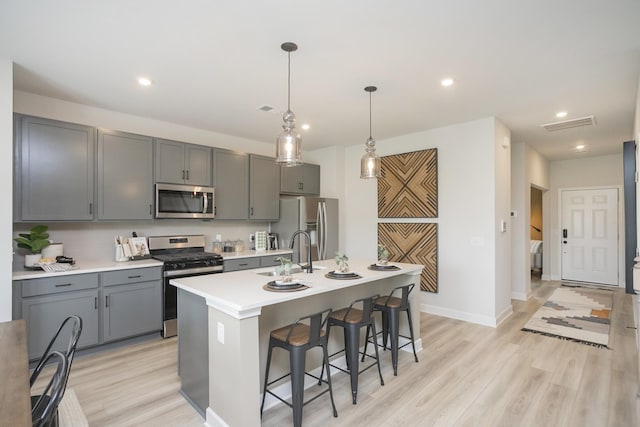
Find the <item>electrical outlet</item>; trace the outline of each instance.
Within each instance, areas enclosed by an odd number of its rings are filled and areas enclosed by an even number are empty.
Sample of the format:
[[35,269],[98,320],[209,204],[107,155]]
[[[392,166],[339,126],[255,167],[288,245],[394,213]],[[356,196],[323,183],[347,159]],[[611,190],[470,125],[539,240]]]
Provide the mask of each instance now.
[[222,241],[222,237],[221,234],[217,234],[216,233],[215,238],[217,242],[221,242]]
[[253,233],[252,232],[249,236],[249,240],[251,241],[255,241],[255,234]]
[[217,339],[219,343],[224,344],[224,324],[220,323],[222,322],[217,322]]

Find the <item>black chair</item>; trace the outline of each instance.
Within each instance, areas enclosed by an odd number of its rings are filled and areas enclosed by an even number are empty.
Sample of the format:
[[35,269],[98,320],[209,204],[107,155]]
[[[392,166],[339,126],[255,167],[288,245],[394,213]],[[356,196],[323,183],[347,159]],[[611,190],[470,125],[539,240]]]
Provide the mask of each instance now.
[[[35,382],[47,363],[51,362],[56,353],[62,354],[65,360],[64,365],[64,371],[60,379],[60,384],[57,378],[55,384],[49,384],[49,387],[56,389],[57,393],[48,397],[44,393],[40,395],[34,395],[31,397],[32,403],[32,418],[35,426],[38,420],[38,426],[57,426],[57,407],[65,392],[73,360],[82,329],[82,320],[79,316],[73,315],[69,315],[62,323],[48,345],[33,371],[30,377],[30,387],[33,388]],[[69,333],[68,341],[64,341],[60,338],[61,334],[65,328],[70,330]],[[58,369],[60,369],[60,364],[58,361]],[[61,351],[55,350],[65,348]]]
[[[383,349],[387,350],[387,340],[390,336],[391,345],[392,363],[394,371],[394,375],[397,376],[398,350],[411,343],[416,364],[418,360],[415,348],[413,327],[409,300],[408,298],[415,285],[415,284],[408,285],[397,287],[387,296],[382,296],[375,301],[374,310],[382,312],[382,327]],[[410,333],[410,337],[404,336],[399,334],[399,316],[401,311],[405,311],[407,315]],[[399,347],[399,337],[409,339],[410,342],[408,342]],[[370,327],[367,330],[367,340],[365,344],[365,353],[369,338]],[[374,332],[373,338],[373,342],[377,342],[377,337]],[[393,295],[400,292],[399,298]]]
[[67,357],[62,353],[58,351],[52,351],[47,354],[40,368],[35,370],[31,378],[34,383],[43,371],[44,365],[50,362],[58,363],[47,385],[39,395],[31,396],[31,401],[32,427],[58,427],[58,413],[57,408],[63,397],[69,371]]
[[[304,405],[316,399],[329,391],[334,418],[338,416],[333,398],[327,348],[328,336],[324,329],[332,309],[328,309],[317,313],[297,319],[293,324],[271,331],[270,336],[261,408],[261,417],[263,411],[266,394],[269,393],[293,409],[293,415],[294,427],[300,427],[302,423],[302,410]],[[290,372],[270,382],[268,380],[272,351],[276,347],[289,351],[290,365]],[[326,364],[327,372],[327,380],[305,372],[305,359],[307,350],[315,347],[321,347],[323,352],[323,371]],[[271,391],[267,387],[287,377],[291,375],[292,403],[286,401]],[[325,382],[329,387],[307,401],[304,401],[304,382],[305,374],[318,380],[318,386]],[[309,319],[308,325],[300,322]]]
[[[64,353],[67,359],[67,370],[70,371],[73,360],[82,329],[82,319],[76,315],[69,315],[62,323],[48,345],[30,377],[30,386],[33,386],[38,372],[43,368],[47,361],[47,357],[55,347],[59,348],[65,346],[65,342],[58,342],[62,331],[69,322],[72,322],[70,329],[71,329],[68,341]],[[68,371],[65,376],[68,380]],[[65,379],[64,387],[66,387],[66,381]]]
[[[371,328],[375,337],[376,335],[375,321],[372,317],[373,303],[379,298],[379,294],[374,296],[359,299],[352,302],[349,307],[340,309],[331,313],[329,317],[327,329],[329,334],[333,326],[338,326],[343,328],[345,345],[344,349],[338,351],[330,355],[330,357],[344,352],[347,365],[347,371],[333,364],[331,366],[343,372],[350,374],[352,397],[352,403],[356,405],[357,401],[358,378],[359,374],[376,365],[378,370],[381,385],[385,384],[381,373],[377,342],[373,341],[375,352],[375,357],[370,355],[365,352],[362,353],[362,363],[366,357],[372,358],[376,361],[368,365],[361,370],[359,368],[360,329],[367,325],[367,332]],[[361,309],[356,307],[353,306],[361,306]]]

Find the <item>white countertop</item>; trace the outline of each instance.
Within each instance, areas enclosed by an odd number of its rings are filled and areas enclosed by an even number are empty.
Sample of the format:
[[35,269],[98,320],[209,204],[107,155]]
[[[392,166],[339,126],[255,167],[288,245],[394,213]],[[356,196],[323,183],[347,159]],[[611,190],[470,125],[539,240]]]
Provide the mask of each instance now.
[[127,269],[153,267],[162,267],[163,262],[152,259],[122,262],[108,261],[77,261],[74,269],[63,272],[46,272],[42,270],[21,270],[13,271],[12,276],[12,280],[17,280],[41,278],[89,273]]
[[280,249],[278,250],[265,250],[261,251],[251,250],[247,250],[240,252],[226,252],[220,253],[224,260],[236,259],[254,257],[259,257],[275,255],[288,255],[292,254],[292,250],[288,249]]
[[369,260],[349,260],[351,270],[361,275],[360,279],[341,280],[325,278],[325,274],[335,269],[336,265],[333,260],[315,261],[313,267],[324,267],[311,274],[303,273],[293,274],[294,278],[309,282],[309,288],[304,290],[292,292],[273,292],[264,290],[263,286],[273,279],[273,275],[269,277],[257,274],[261,272],[274,271],[273,267],[239,271],[222,274],[215,274],[175,279],[169,282],[179,288],[205,298],[208,305],[239,319],[259,315],[261,307],[332,291],[390,277],[404,274],[419,275],[423,269],[422,265],[398,263],[391,263],[401,268],[400,270],[384,271],[374,271],[367,268],[373,262]]

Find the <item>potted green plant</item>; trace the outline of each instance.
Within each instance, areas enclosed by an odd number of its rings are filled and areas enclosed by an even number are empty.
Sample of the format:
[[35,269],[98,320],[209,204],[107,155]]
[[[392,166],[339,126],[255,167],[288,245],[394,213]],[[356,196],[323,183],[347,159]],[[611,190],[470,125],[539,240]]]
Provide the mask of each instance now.
[[338,271],[342,273],[345,273],[349,271],[348,259],[347,255],[339,252],[336,252],[335,258],[334,259],[336,263],[338,266]]
[[377,254],[378,264],[381,265],[386,265],[388,262],[389,254],[388,250],[384,244],[378,244],[377,249]]
[[25,267],[31,267],[36,266],[41,257],[41,250],[50,245],[48,230],[47,225],[36,225],[30,229],[29,233],[19,233],[19,237],[13,239],[17,242],[18,248],[24,249],[28,252],[25,256]]

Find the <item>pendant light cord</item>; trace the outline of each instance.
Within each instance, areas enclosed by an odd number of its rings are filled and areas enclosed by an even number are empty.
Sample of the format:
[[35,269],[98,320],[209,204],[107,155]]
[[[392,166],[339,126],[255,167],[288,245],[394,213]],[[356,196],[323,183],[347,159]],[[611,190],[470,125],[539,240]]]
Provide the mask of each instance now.
[[288,111],[290,111],[290,88],[291,84],[290,71],[290,58],[291,54],[292,53],[288,52]]
[[372,97],[371,92],[369,92],[370,96],[370,130],[370,134],[369,138],[372,139],[372,109],[371,104],[372,106],[371,95]]

